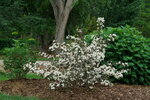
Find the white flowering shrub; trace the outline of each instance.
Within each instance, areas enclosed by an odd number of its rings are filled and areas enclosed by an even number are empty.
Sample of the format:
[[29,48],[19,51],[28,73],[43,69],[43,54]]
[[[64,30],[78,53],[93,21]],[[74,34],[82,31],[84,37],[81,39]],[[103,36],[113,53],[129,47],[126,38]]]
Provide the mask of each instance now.
[[[107,43],[101,38],[99,38],[93,37],[93,40],[91,44],[89,44],[79,38],[73,37],[74,36],[69,36],[66,38],[73,41],[70,43],[57,43],[54,41],[53,45],[50,47],[48,48],[52,51],[59,49],[61,52],[54,57],[55,56],[50,56],[44,53],[42,53],[40,54],[44,56],[53,59],[53,60],[44,63],[42,62],[38,63],[34,63],[35,66],[44,66],[44,68],[35,67],[31,67],[29,63],[25,66],[31,69],[30,70],[38,74],[40,74],[49,79],[50,81],[51,79],[50,87],[51,89],[55,89],[58,87],[63,87],[82,86],[91,86],[97,83],[100,83],[104,85],[111,85],[113,84],[109,81],[109,77],[112,76],[118,79],[123,77],[123,73],[128,72],[125,70],[118,71],[114,68],[113,68],[111,63],[105,64],[106,65],[101,65],[101,62],[104,60],[105,56],[105,49],[107,45]],[[121,64],[125,66],[128,64],[124,63],[119,63],[117,64]]]

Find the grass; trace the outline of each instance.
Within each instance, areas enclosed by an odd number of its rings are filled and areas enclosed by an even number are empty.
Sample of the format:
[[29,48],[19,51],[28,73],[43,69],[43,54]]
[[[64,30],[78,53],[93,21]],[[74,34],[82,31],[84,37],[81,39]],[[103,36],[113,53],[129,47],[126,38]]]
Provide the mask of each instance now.
[[[26,78],[29,79],[43,79],[43,77],[35,74],[34,73],[30,73],[26,75]],[[11,78],[7,73],[1,72],[0,73],[0,81],[5,81],[11,79]],[[0,100],[1,100],[1,99],[0,98]]]
[[10,79],[6,73],[2,72],[0,72],[0,81],[10,80],[8,79]]
[[29,73],[31,74],[27,74],[26,77],[28,79],[43,79],[43,77],[35,74],[33,73]]
[[26,97],[16,96],[12,96],[1,93],[0,94],[0,100],[43,100],[35,97]]
[[37,57],[37,61],[49,61],[50,59],[42,57],[38,58]]

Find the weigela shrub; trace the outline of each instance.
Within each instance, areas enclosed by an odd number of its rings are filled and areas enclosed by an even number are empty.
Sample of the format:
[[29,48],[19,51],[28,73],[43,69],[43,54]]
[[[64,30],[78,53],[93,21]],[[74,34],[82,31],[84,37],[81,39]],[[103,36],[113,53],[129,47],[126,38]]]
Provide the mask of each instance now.
[[[31,69],[30,70],[38,74],[40,74],[49,79],[50,81],[51,79],[50,87],[51,89],[55,89],[58,87],[64,87],[83,86],[89,86],[99,83],[106,85],[111,85],[113,84],[109,81],[109,77],[112,76],[118,79],[123,77],[123,73],[127,72],[126,70],[122,70],[118,71],[114,68],[113,68],[111,63],[109,63],[102,65],[101,64],[105,57],[105,49],[107,46],[106,40],[105,42],[103,39],[104,38],[99,38],[93,37],[93,41],[89,44],[79,38],[73,37],[74,36],[69,36],[66,38],[73,41],[70,43],[65,43],[67,42],[61,43],[57,43],[54,41],[53,45],[50,47],[48,48],[52,51],[60,49],[60,53],[55,56],[55,57],[47,55],[48,54],[42,53],[40,54],[44,56],[52,59],[54,59],[50,61],[45,63],[34,63],[35,67],[37,65],[45,66],[43,69],[39,68],[30,66],[30,63],[25,66]],[[125,66],[127,66],[127,64],[125,63],[119,63],[122,64]]]

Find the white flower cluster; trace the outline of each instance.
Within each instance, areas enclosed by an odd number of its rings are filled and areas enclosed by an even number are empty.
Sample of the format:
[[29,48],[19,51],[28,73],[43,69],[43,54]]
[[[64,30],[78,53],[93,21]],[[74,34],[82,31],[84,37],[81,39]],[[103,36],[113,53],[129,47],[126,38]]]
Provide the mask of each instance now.
[[81,34],[82,33],[83,33],[82,29],[77,28],[76,31]]
[[[123,73],[128,72],[125,70],[118,71],[114,68],[113,68],[111,63],[109,63],[106,65],[101,65],[101,62],[104,60],[105,56],[105,48],[107,45],[105,41],[101,38],[97,38],[93,37],[93,40],[91,44],[90,45],[78,38],[72,36],[68,36],[67,39],[71,39],[73,41],[70,43],[56,43],[55,40],[53,44],[49,49],[53,51],[59,49],[61,52],[55,57],[51,56],[47,56],[53,58],[53,61],[50,61],[46,63],[35,63],[34,65],[36,66],[37,64],[41,66],[45,66],[43,69],[38,67],[31,67],[29,63],[26,67],[30,68],[30,70],[38,74],[40,74],[52,81],[50,84],[50,88],[52,89],[56,89],[58,87],[67,87],[76,86],[74,85],[80,86],[87,85],[91,87],[93,85],[97,83],[100,83],[106,85],[111,85],[113,84],[109,81],[109,77],[112,76],[113,76],[118,79],[119,78],[123,77]],[[41,54],[44,55],[46,58],[46,54],[44,53]],[[126,64],[122,64],[125,66],[126,66]],[[119,63],[117,64],[121,64],[123,63]]]
[[104,17],[98,17],[97,20],[97,30],[100,30],[104,28],[104,24],[105,22]]
[[114,41],[117,36],[116,34],[110,34],[107,40],[110,41]]
[[46,58],[51,58],[53,56],[51,55],[50,55],[44,52],[39,52],[39,55]]

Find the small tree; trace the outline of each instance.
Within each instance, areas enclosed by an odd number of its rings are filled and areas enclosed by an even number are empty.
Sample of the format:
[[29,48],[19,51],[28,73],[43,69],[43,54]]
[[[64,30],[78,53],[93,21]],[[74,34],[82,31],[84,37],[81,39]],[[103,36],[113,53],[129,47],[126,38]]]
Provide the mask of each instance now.
[[70,13],[75,4],[78,0],[50,0],[51,5],[52,5],[55,17],[56,23],[56,28],[55,39],[56,41],[61,43],[62,42],[64,41],[65,31],[69,16]]

